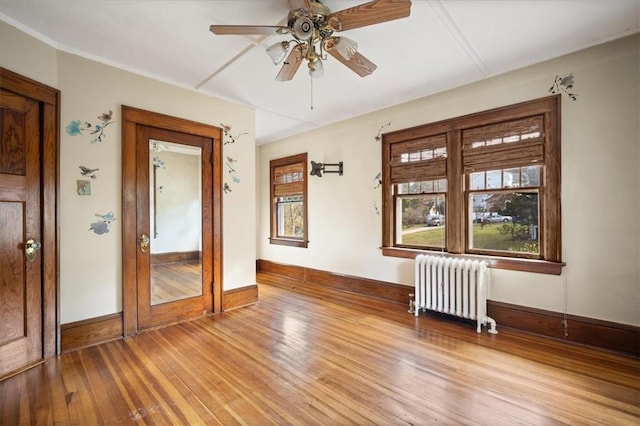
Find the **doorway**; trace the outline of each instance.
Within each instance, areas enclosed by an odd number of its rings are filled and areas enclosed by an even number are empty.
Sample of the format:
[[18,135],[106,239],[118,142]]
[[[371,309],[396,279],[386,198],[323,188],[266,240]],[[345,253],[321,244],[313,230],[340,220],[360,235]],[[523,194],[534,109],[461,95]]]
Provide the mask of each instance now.
[[221,130],[216,127],[123,106],[123,309],[125,336],[136,334],[147,329],[211,313],[219,313],[222,305],[221,168]]
[[4,69],[0,68],[0,301],[0,380],[35,365],[56,354],[57,336],[56,302],[57,288],[56,197],[59,91]]

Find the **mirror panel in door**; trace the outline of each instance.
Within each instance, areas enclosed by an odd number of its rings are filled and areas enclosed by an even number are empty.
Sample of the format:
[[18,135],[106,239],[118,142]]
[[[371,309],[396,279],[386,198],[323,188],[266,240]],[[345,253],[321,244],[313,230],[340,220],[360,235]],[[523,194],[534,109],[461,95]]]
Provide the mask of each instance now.
[[173,301],[202,296],[202,159],[202,149],[198,147],[150,139],[149,144],[149,173],[150,245],[150,299],[152,306]]

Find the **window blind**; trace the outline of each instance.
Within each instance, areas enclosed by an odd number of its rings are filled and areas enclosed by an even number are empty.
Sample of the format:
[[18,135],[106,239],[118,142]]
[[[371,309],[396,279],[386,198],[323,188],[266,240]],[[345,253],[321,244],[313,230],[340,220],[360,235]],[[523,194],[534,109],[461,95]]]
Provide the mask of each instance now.
[[446,161],[447,153],[446,149],[447,139],[446,133],[423,138],[393,143],[390,148],[390,175],[392,183],[416,182],[421,181],[441,179],[446,178]]
[[273,178],[274,192],[274,196],[278,197],[282,196],[303,194],[304,186],[303,188],[304,174],[304,163],[300,162],[281,166],[274,168]]
[[544,145],[545,141],[544,126],[544,117],[540,115],[462,130],[463,154],[463,168],[465,173],[502,169],[509,167],[520,167],[535,164],[544,164]]

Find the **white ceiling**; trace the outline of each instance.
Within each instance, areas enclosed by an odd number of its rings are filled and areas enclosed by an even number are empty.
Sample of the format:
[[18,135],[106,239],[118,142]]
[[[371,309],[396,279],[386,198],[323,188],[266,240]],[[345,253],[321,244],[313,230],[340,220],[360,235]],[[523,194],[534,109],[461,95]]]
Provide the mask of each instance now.
[[[325,77],[313,82],[313,111],[311,105],[311,81],[303,66],[289,83],[274,81],[280,66],[274,66],[263,50],[271,44],[288,39],[284,36],[255,37],[211,34],[210,24],[265,25],[283,24],[288,11],[288,0],[180,1],[0,0],[0,19],[60,49],[131,71],[256,108],[256,143],[261,144],[523,67],[640,31],[640,0],[466,0],[413,0],[410,17],[340,33],[357,41],[361,53],[379,66],[372,75],[362,78],[331,57],[325,62]],[[360,4],[366,1],[324,0],[324,4],[334,12]]]

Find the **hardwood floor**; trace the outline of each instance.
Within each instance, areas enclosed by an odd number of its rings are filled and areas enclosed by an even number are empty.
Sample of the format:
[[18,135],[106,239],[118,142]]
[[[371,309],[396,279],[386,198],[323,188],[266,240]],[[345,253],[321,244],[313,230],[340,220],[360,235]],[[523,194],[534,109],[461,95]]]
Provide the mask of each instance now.
[[235,424],[259,425],[272,424],[336,425],[349,424],[483,424],[500,425],[523,424],[638,424],[640,420],[640,360],[501,329],[499,335],[477,334],[473,325],[421,315],[418,319],[406,312],[406,307],[339,292],[318,289],[273,275],[259,274],[260,301],[256,304],[220,315],[174,325],[129,338],[71,352],[0,383],[0,416],[2,424]]

